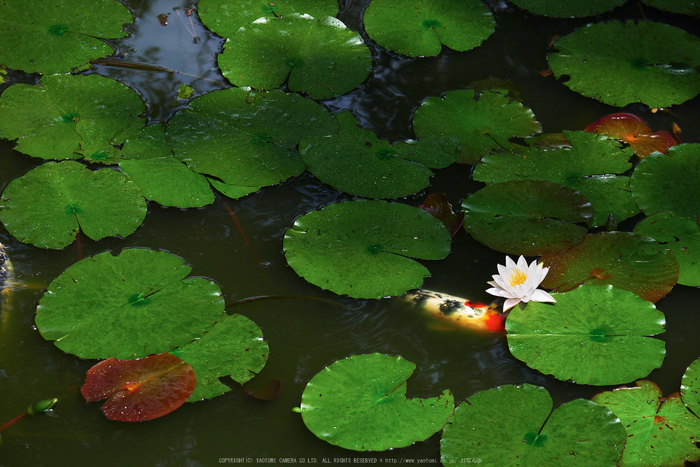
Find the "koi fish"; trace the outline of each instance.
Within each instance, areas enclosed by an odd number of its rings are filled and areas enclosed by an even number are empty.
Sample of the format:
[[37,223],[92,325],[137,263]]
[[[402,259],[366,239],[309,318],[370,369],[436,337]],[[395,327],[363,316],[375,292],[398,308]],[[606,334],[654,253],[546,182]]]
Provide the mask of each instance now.
[[416,307],[430,316],[434,321],[431,327],[438,329],[464,329],[481,333],[492,332],[505,332],[505,315],[496,310],[495,305],[486,305],[473,301],[437,292],[421,289],[416,289],[405,294],[402,298],[407,301],[413,303]]

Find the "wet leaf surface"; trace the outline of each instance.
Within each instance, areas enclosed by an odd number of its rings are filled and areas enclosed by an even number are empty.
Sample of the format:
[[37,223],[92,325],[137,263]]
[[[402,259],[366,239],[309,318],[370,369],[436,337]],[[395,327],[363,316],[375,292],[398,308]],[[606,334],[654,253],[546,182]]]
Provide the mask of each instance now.
[[484,465],[518,465],[522,466],[567,465],[587,467],[593,465],[615,466],[624,448],[625,431],[619,420],[606,408],[584,399],[569,401],[553,409],[552,399],[545,388],[526,384],[518,386],[505,385],[475,393],[458,406],[442,433],[440,454],[444,465],[458,464],[465,459],[481,459]]
[[39,303],[35,321],[39,332],[63,351],[85,358],[135,358],[173,350],[177,346],[183,346],[200,337],[221,318],[224,308],[219,285],[200,277],[185,278],[191,270],[182,259],[166,252],[139,248],[123,249],[117,257],[108,251],[82,260],[69,267],[51,283]]
[[605,286],[609,284],[622,289],[631,291],[645,299],[655,303],[669,293],[677,281],[679,272],[678,261],[673,253],[649,237],[627,232],[604,232],[587,235],[581,244],[557,254],[543,255],[541,259],[545,267],[551,268],[541,286],[561,292],[572,290],[582,284]]
[[0,9],[0,16],[4,32],[0,38],[0,63],[14,69],[20,69],[30,73],[39,72],[44,74],[67,73],[76,68],[81,69],[87,68],[89,60],[99,58],[113,53],[112,48],[98,38],[118,38],[126,35],[123,29],[124,24],[132,23],[133,19],[128,9],[121,3],[113,0],[96,2],[91,0],[72,0],[69,8],[62,2],[47,3],[41,0],[10,0],[3,3]]
[[4,139],[18,139],[16,150],[29,155],[45,159],[73,159],[84,158],[96,163],[112,163],[119,159],[118,145],[124,143],[130,134],[140,130],[146,121],[138,116],[145,111],[145,106],[136,93],[121,83],[98,75],[48,75],[39,79],[39,86],[19,83],[12,86],[3,92],[0,101],[0,130]]
[[495,21],[491,12],[483,3],[477,0],[465,0],[458,2],[447,0],[433,0],[429,2],[418,0],[373,0],[365,11],[363,18],[365,28],[369,37],[383,47],[408,56],[434,56],[440,53],[443,45],[457,51],[465,51],[477,47],[495,31]]
[[610,286],[602,287],[584,285],[565,293],[551,294],[557,301],[553,304],[531,302],[523,309],[515,307],[506,320],[506,329],[509,348],[513,356],[545,374],[551,374],[563,381],[571,380],[579,384],[606,385],[627,383],[646,376],[653,370],[660,367],[666,354],[664,341],[648,337],[664,332],[665,317],[653,304],[630,292]]
[[478,94],[468,89],[447,92],[441,97],[430,97],[422,102],[415,112],[413,118],[413,129],[419,140],[428,137],[443,138],[458,137],[461,148],[461,152],[458,163],[473,164],[485,155],[501,152],[509,152],[517,147],[509,141],[513,137],[529,137],[542,131],[542,127],[529,108],[497,91],[488,91]]
[[652,154],[639,162],[632,175],[630,184],[634,200],[645,214],[650,216],[659,212],[670,211],[679,216],[688,217],[700,216],[700,143],[678,145],[669,149],[668,154]]
[[79,230],[93,240],[119,235],[125,237],[133,233],[142,223],[147,213],[147,205],[138,187],[124,175],[112,169],[89,170],[83,164],[72,161],[59,162],[49,162],[39,166],[11,182],[4,191],[0,203],[0,219],[10,233],[22,242],[30,243],[42,248],[61,249],[73,242]]
[[511,254],[534,255],[553,253],[564,250],[580,243],[585,238],[587,229],[576,223],[585,223],[593,213],[588,200],[578,192],[565,186],[546,181],[518,180],[506,182],[493,183],[472,194],[461,203],[464,213],[464,226],[467,232],[480,242],[496,250]]
[[318,437],[331,444],[355,451],[380,451],[407,446],[426,439],[441,429],[454,410],[454,398],[447,389],[439,397],[426,399],[406,399],[407,381],[417,366],[402,358],[375,353],[364,355],[356,355],[333,363],[317,374],[309,381],[302,395],[301,414],[306,427]]
[[360,85],[369,75],[372,65],[371,53],[359,34],[347,28],[340,20],[328,16],[315,19],[309,16],[290,15],[285,17],[256,21],[240,30],[226,42],[223,53],[219,55],[218,62],[223,74],[236,86],[249,86],[256,89],[272,90],[286,82],[290,91],[308,93],[313,99],[327,99],[345,94]]
[[621,107],[631,103],[640,102],[652,107],[665,107],[687,101],[700,93],[700,74],[694,68],[700,64],[700,39],[679,28],[665,24],[646,21],[633,22],[609,21],[585,26],[557,40],[554,45],[556,52],[549,55],[549,66],[558,79],[567,75],[570,79],[563,84],[582,95],[595,98],[606,104]]
[[195,372],[190,365],[167,352],[140,359],[130,360],[118,360],[114,358],[104,360],[90,368],[86,374],[85,384],[81,388],[81,393],[87,402],[109,399],[102,407],[103,412],[107,418],[118,421],[133,422],[150,420],[164,416],[182,406],[195,388],[196,382]]
[[286,231],[283,246],[288,264],[302,277],[313,284],[336,293],[363,298],[378,298],[401,295],[407,291],[421,286],[423,279],[429,275],[429,271],[414,259],[443,259],[450,253],[451,235],[440,221],[421,209],[399,203],[390,203],[375,200],[369,201],[360,200],[332,204],[320,210],[311,212],[297,219],[293,227]]
[[634,114],[622,113],[614,113],[606,116],[587,126],[584,131],[590,132],[611,137],[628,144],[639,158],[643,158],[656,151],[666,154],[669,148],[677,144],[674,138],[666,131],[653,132],[646,122]]
[[622,466],[683,466],[685,460],[692,462],[700,460],[700,449],[696,446],[697,436],[700,431],[700,420],[684,406],[677,392],[664,398],[658,386],[651,381],[641,380],[636,383],[636,387],[619,388],[615,390],[601,393],[593,397],[593,401],[612,410],[626,428],[627,434],[626,446],[620,464]]

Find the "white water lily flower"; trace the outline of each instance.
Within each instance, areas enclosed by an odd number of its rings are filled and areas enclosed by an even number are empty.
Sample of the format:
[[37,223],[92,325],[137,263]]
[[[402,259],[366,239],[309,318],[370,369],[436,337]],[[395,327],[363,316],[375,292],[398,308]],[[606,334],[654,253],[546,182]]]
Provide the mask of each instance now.
[[537,288],[547,275],[549,268],[545,268],[540,264],[534,261],[528,266],[527,262],[523,256],[520,256],[517,264],[508,256],[506,256],[506,266],[497,265],[499,274],[492,276],[494,280],[487,283],[494,288],[487,289],[486,292],[493,295],[506,298],[503,308],[504,312],[521,302],[526,303],[530,301],[543,302],[557,302],[549,293]]

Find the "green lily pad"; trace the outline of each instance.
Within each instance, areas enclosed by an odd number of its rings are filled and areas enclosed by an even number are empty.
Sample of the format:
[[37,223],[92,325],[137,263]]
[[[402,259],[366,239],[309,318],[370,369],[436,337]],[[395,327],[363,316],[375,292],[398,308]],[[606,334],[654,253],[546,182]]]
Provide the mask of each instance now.
[[266,92],[240,88],[231,88],[225,90],[212,92],[195,99],[190,103],[190,108],[179,112],[170,120],[166,134],[168,141],[176,156],[196,172],[217,178],[229,185],[255,187],[277,184],[304,171],[305,167],[296,151],[296,146],[301,139],[314,135],[331,135],[337,133],[337,121],[325,108],[309,99],[277,90]]
[[79,229],[91,239],[96,240],[109,236],[128,236],[142,224],[147,212],[147,205],[137,186],[122,174],[112,169],[89,170],[82,164],[71,160],[59,163],[53,162],[44,163],[9,183],[0,200],[0,220],[14,237],[23,242],[33,244],[41,248],[62,249],[74,240]]
[[424,278],[430,274],[426,268],[411,258],[424,259],[444,259],[449,253],[451,245],[451,235],[441,222],[422,209],[398,203],[391,203],[375,200],[359,200],[332,204],[320,210],[311,212],[297,219],[292,228],[286,230],[283,247],[287,262],[301,277],[322,288],[357,298],[381,298],[387,296],[399,296],[409,290],[420,287]]
[[349,111],[336,115],[340,125],[340,132],[337,137],[331,138],[319,136],[306,139],[300,143],[300,156],[311,172],[322,181],[341,191],[351,194],[373,198],[392,198],[414,194],[428,187],[433,173],[428,167],[443,168],[456,161],[458,155],[459,147],[454,138],[450,141],[430,139],[410,142],[398,142],[394,144],[378,139],[375,132],[358,128],[356,119]]
[[333,363],[312,378],[303,392],[300,411],[306,427],[318,437],[334,445],[357,451],[379,451],[407,446],[426,439],[441,429],[454,410],[454,399],[449,390],[445,390],[440,396],[428,399],[406,399],[407,380],[415,369],[415,365],[399,356],[394,357],[377,353],[364,355],[356,355]]
[[700,93],[700,74],[694,68],[700,64],[700,39],[679,28],[665,24],[648,21],[632,22],[611,21],[602,23],[591,24],[557,40],[553,47],[559,51],[549,55],[549,66],[556,77],[569,76],[570,80],[563,84],[582,95],[595,98],[606,104],[621,107],[632,103],[641,102],[651,107],[666,107],[687,101]]
[[619,466],[630,466],[653,467],[660,466],[683,466],[686,460],[692,462],[700,460],[700,450],[696,445],[700,428],[700,420],[685,407],[677,393],[665,398],[662,397],[661,390],[651,381],[642,380],[637,382],[637,387],[625,387],[598,394],[593,397],[593,401],[612,410],[626,428],[627,436],[625,449]]
[[464,214],[464,227],[476,240],[496,250],[511,254],[534,255],[558,252],[578,244],[586,237],[587,229],[574,223],[584,223],[592,216],[593,211],[587,199],[578,192],[565,186],[546,181],[518,180],[490,184],[466,198],[462,203]]
[[198,12],[201,20],[207,27],[222,37],[232,37],[241,28],[249,25],[261,17],[271,21],[277,17],[285,17],[294,14],[307,14],[315,18],[327,16],[336,16],[338,12],[338,5],[337,0],[288,0],[271,2],[263,0],[237,0],[233,3],[229,0],[200,0],[198,4]]
[[635,233],[651,237],[661,244],[667,246],[675,255],[679,264],[679,271],[678,284],[696,287],[700,285],[700,227],[695,219],[679,216],[670,211],[653,215],[642,220],[634,229]]
[[474,180],[490,183],[524,179],[545,180],[564,185],[578,191],[588,199],[594,209],[594,214],[588,221],[589,226],[604,226],[611,213],[618,222],[638,214],[639,210],[632,198],[629,183],[629,177],[612,175],[623,173],[633,166],[628,160],[633,154],[629,151],[620,150],[621,144],[616,141],[581,131],[565,131],[564,136],[571,145],[555,149],[541,150],[535,147],[518,154],[496,154],[486,155],[475,167],[473,174]]
[[642,211],[649,216],[658,212],[671,211],[680,216],[689,217],[700,216],[700,144],[683,144],[669,148],[668,154],[653,153],[640,161],[632,174],[631,183],[632,195]]
[[262,187],[258,186],[242,186],[230,185],[214,179],[207,177],[210,184],[217,190],[224,195],[228,197],[233,199],[237,199],[258,191]]
[[683,402],[685,406],[696,414],[700,413],[700,359],[697,359],[692,362],[686,370],[682,378],[680,394]]
[[525,9],[534,14],[560,18],[581,17],[591,16],[606,12],[624,4],[627,0],[521,0],[511,0],[512,3],[521,8]]
[[171,351],[176,347],[181,347],[202,336],[222,315],[225,307],[219,286],[208,280],[198,277],[185,278],[191,270],[182,259],[166,252],[135,248],[122,250],[118,257],[106,252],[82,260],[69,267],[51,283],[39,303],[35,320],[37,328],[45,339],[54,341],[55,345],[65,352],[89,359],[104,359],[112,357],[120,359],[140,358],[156,353]]
[[141,128],[145,121],[138,116],[145,111],[144,105],[135,92],[114,80],[96,75],[51,75],[40,78],[39,85],[15,84],[4,91],[0,99],[0,130],[3,138],[10,139],[18,138],[17,151],[36,157],[47,159],[64,159],[84,157],[93,162],[111,163],[119,158],[119,151],[115,146],[124,143],[128,134]]
[[633,292],[645,299],[655,303],[669,293],[677,282],[679,271],[678,261],[673,253],[650,237],[628,232],[604,232],[588,235],[581,244],[560,253],[540,257],[545,266],[550,268],[541,286],[560,292],[566,292],[584,284],[605,286],[610,285]]
[[7,0],[0,7],[0,15],[3,33],[0,37],[0,62],[10,68],[31,73],[39,72],[44,74],[63,73],[88,67],[88,61],[114,53],[112,48],[99,38],[115,38],[127,36],[122,26],[127,23],[132,23],[133,19],[128,9],[118,1],[112,0],[96,2],[92,0],[74,0],[68,5],[62,2],[47,3],[41,0]]
[[206,177],[191,170],[183,163],[171,156],[170,156],[156,159],[136,160],[124,160],[120,162],[119,166],[122,171],[139,186],[145,198],[159,203],[164,206],[171,206],[182,208],[201,207],[212,203],[216,200]]
[[139,131],[133,134],[129,135],[125,143],[122,148],[121,155],[123,159],[135,160],[138,159],[153,159],[173,156],[173,152],[166,138],[165,126],[161,124],[152,124],[144,127]]
[[358,33],[347,28],[340,20],[330,17],[315,18],[308,16],[293,15],[269,20],[263,18],[242,29],[229,39],[217,61],[223,74],[234,85],[270,90],[279,87],[285,80],[290,91],[307,93],[313,99],[326,99],[344,94],[359,86],[369,75],[372,67],[371,53]]
[[458,137],[461,147],[461,152],[458,162],[472,165],[485,155],[500,152],[509,152],[517,148],[508,139],[515,137],[528,137],[541,132],[542,128],[531,110],[520,103],[511,99],[504,94],[494,91],[488,91],[478,94],[473,90],[466,89],[447,92],[443,97],[431,97],[423,101],[414,113],[412,126],[418,140],[428,137]]
[[219,381],[220,377],[229,376],[239,384],[244,384],[255,376],[265,365],[267,361],[269,350],[268,344],[263,340],[260,328],[251,320],[241,315],[225,315],[205,334],[200,338],[179,349],[170,352],[179,357],[184,361],[192,365],[197,376],[197,386],[187,401],[191,402],[215,397],[231,390],[231,388]]
[[683,14],[695,17],[700,16],[700,4],[694,0],[642,0],[644,4],[666,11],[669,11],[674,13]]
[[652,303],[630,292],[610,286],[600,287],[583,285],[571,291],[552,295],[556,300],[555,304],[531,302],[524,309],[514,308],[507,318],[505,323],[509,348],[513,356],[545,374],[551,374],[563,381],[571,380],[578,384],[609,385],[626,383],[648,375],[651,371],[661,366],[665,355],[665,344],[662,340],[646,337],[664,333],[665,317]]
[[509,385],[501,386],[474,394],[456,408],[455,413],[443,430],[441,441],[441,454],[443,465],[460,465],[466,462],[500,466],[511,465],[538,467],[548,465],[585,466],[615,466],[624,448],[625,430],[620,422],[610,410],[585,399],[577,399],[563,404],[552,411],[553,401],[545,388],[524,384],[519,386]]
[[363,18],[365,29],[370,38],[385,48],[409,56],[434,56],[440,53],[443,45],[458,51],[465,51],[477,47],[495,31],[495,21],[489,8],[478,0],[464,0],[457,2],[449,0],[373,0],[365,10]]

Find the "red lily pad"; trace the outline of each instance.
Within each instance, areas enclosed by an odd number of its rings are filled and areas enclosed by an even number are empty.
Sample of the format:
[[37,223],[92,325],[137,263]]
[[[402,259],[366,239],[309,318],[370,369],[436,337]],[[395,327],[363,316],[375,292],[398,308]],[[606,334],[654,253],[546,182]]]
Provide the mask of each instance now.
[[81,393],[88,402],[110,398],[102,407],[103,412],[108,419],[131,422],[151,420],[168,414],[183,405],[195,388],[196,378],[193,367],[167,352],[140,359],[130,360],[119,360],[112,358],[99,362],[87,371],[85,384],[81,388]]
[[448,229],[453,237],[460,229],[463,223],[464,216],[464,212],[454,213],[452,207],[444,193],[434,193],[427,196],[420,208],[424,210],[442,222],[444,226]]
[[624,113],[615,113],[606,116],[587,126],[584,131],[607,136],[628,144],[639,158],[643,158],[656,151],[666,154],[669,148],[677,144],[670,133],[666,131],[653,132],[644,120],[634,114]]

